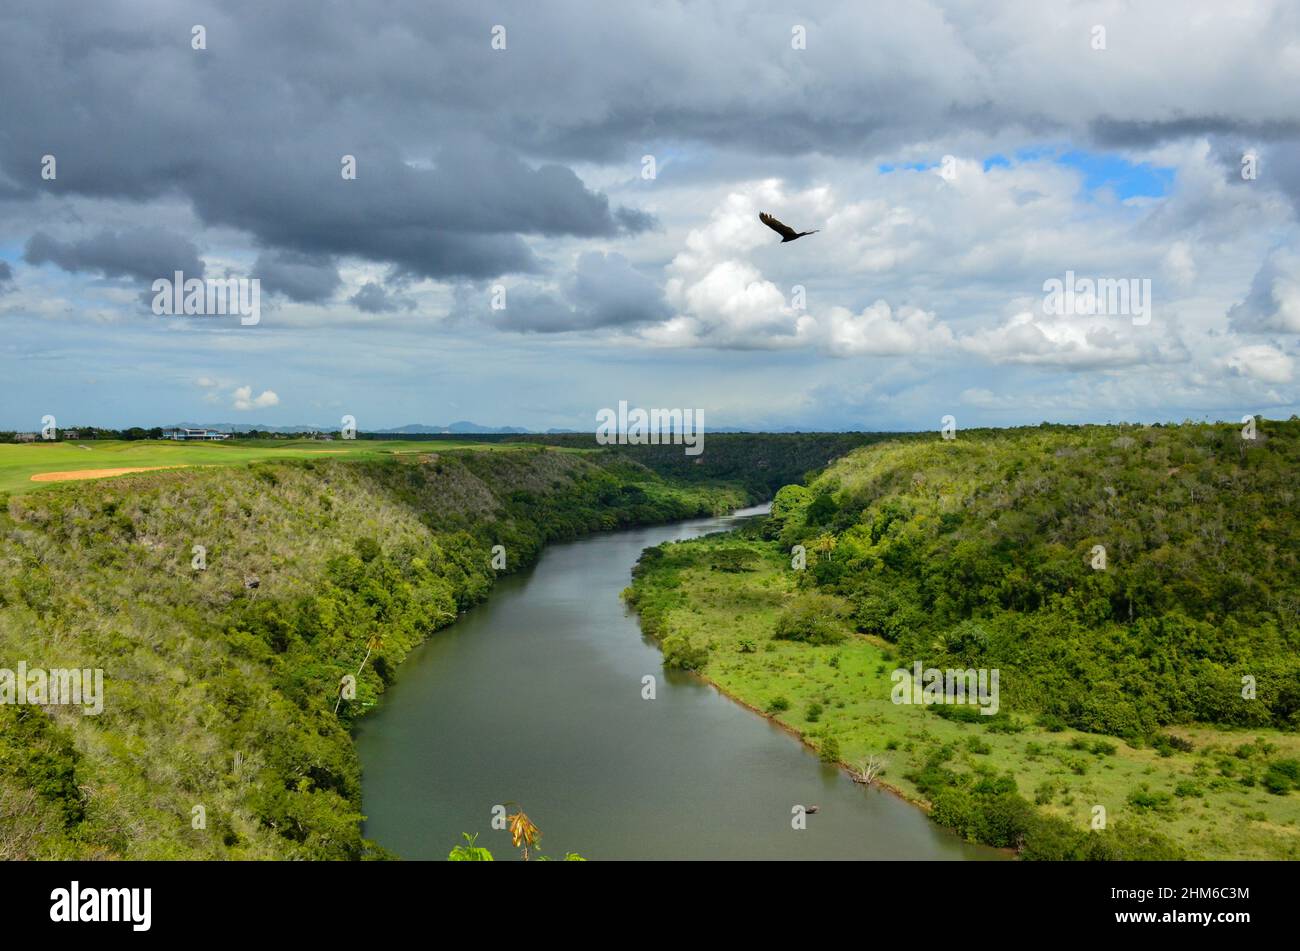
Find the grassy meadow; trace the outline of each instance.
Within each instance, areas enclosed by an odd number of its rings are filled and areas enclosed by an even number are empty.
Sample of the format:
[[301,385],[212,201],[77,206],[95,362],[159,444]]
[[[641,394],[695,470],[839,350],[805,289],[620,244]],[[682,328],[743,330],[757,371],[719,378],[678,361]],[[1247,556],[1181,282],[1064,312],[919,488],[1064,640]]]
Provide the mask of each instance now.
[[518,445],[466,440],[415,441],[411,440],[320,440],[232,439],[220,442],[176,442],[165,440],[96,440],[0,444],[0,492],[21,493],[58,483],[33,482],[33,476],[50,473],[105,469],[235,465],[265,460],[329,458],[369,460],[456,450],[509,451],[520,449]]
[[[953,751],[946,765],[962,773],[984,770],[1014,774],[1021,793],[1046,813],[1087,829],[1095,804],[1106,807],[1108,821],[1127,821],[1156,828],[1196,858],[1300,859],[1300,795],[1271,795],[1262,783],[1242,784],[1259,742],[1271,745],[1279,756],[1300,757],[1300,735],[1273,729],[1227,729],[1185,724],[1169,731],[1190,741],[1194,750],[1166,755],[1149,746],[1132,747],[1122,738],[1067,729],[1053,731],[1036,725],[1032,716],[1015,712],[963,722],[938,715],[946,708],[892,703],[892,671],[906,663],[893,645],[876,636],[854,635],[837,644],[819,645],[772,638],[779,613],[797,596],[796,576],[788,556],[767,542],[723,535],[665,546],[663,558],[649,563],[632,590],[632,599],[660,639],[682,636],[707,647],[707,661],[698,672],[731,697],[773,718],[819,750],[833,736],[839,748],[837,760],[853,768],[874,755],[887,761],[879,781],[916,803],[928,805],[927,797],[907,775],[923,769],[928,757],[946,747]],[[717,570],[713,566],[742,547],[753,555],[743,571]],[[1001,732],[1010,720],[1017,732]]]

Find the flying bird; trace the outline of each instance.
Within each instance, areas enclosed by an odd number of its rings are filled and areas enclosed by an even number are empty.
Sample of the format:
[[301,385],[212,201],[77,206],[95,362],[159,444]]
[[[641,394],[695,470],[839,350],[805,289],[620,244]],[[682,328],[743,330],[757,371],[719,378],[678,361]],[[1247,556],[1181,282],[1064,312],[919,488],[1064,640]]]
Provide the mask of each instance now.
[[778,220],[766,212],[762,212],[759,216],[761,222],[782,236],[782,243],[790,242],[804,236],[817,233],[817,230],[812,231],[796,232],[791,228]]

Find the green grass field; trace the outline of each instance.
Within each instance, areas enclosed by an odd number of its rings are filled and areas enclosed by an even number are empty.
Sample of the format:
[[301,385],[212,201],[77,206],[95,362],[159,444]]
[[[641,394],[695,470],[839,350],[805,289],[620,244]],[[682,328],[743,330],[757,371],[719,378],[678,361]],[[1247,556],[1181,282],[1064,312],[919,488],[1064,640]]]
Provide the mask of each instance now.
[[[650,568],[633,587],[640,611],[660,617],[658,636],[684,635],[709,648],[708,662],[699,673],[729,695],[769,715],[819,749],[826,736],[837,738],[842,762],[854,767],[873,754],[888,762],[881,780],[911,800],[925,801],[904,774],[920,766],[931,751],[950,743],[958,750],[948,765],[961,773],[983,765],[1014,774],[1020,793],[1045,811],[1086,829],[1095,805],[1105,805],[1108,821],[1122,820],[1158,830],[1196,857],[1215,859],[1300,859],[1300,795],[1271,795],[1260,783],[1242,783],[1256,761],[1256,740],[1271,745],[1279,756],[1300,756],[1300,736],[1276,730],[1181,726],[1166,731],[1190,740],[1194,750],[1163,756],[1154,748],[1133,748],[1119,738],[1066,730],[1054,733],[1035,725],[1029,715],[1012,713],[1022,731],[998,734],[981,722],[967,723],[941,718],[934,708],[892,703],[890,673],[900,665],[890,645],[879,638],[856,635],[839,644],[821,646],[772,639],[779,610],[795,595],[795,576],[786,557],[769,544],[719,536],[669,547],[696,556],[689,568]],[[712,570],[710,550],[745,547],[754,554],[753,569],[736,573]],[[821,705],[813,721],[808,718],[812,704]]]
[[455,440],[423,441],[399,440],[273,440],[233,439],[214,443],[144,440],[140,441],[96,440],[22,444],[0,444],[0,492],[16,494],[66,483],[32,481],[32,476],[47,473],[140,467],[235,465],[267,459],[288,459],[335,458],[374,459],[411,454],[426,454],[452,450],[518,451],[521,445]]

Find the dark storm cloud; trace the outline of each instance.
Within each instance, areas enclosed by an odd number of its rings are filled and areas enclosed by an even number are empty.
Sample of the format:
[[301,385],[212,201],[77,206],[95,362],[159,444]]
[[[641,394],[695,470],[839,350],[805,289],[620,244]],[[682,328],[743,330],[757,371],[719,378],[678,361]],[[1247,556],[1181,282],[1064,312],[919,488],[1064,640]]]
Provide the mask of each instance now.
[[[487,102],[477,115],[463,106],[465,77],[441,83],[438,68],[460,45],[428,30],[428,5],[405,3],[394,11],[408,26],[377,32],[369,14],[350,4],[233,4],[184,11],[109,4],[91,9],[58,3],[0,16],[0,80],[9,114],[0,141],[0,170],[16,192],[140,200],[178,193],[188,198],[204,224],[238,227],[264,247],[313,255],[350,255],[395,265],[400,273],[435,278],[481,278],[542,269],[521,236],[612,237],[653,227],[654,217],[634,209],[616,208],[561,164],[527,162],[509,145],[483,140],[473,130],[502,106]],[[207,25],[207,50],[190,49],[190,26],[196,22]],[[58,178],[45,182],[38,173],[45,153],[58,161]],[[340,173],[343,155],[356,156],[357,178],[346,181]],[[475,47],[487,48],[485,26],[474,22]],[[439,15],[444,26],[461,15],[448,8]]]
[[[203,220],[247,230],[268,244],[315,254],[350,255],[395,265],[400,273],[429,278],[465,277],[484,278],[510,272],[536,272],[541,266],[519,235],[611,237],[622,231],[643,230],[653,221],[633,215],[620,223],[605,197],[587,189],[571,170],[554,164],[532,168],[507,150],[489,146],[476,148],[457,143],[438,151],[432,168],[416,168],[384,153],[321,149],[269,161],[254,175],[238,181],[220,164],[195,183],[190,193]],[[356,155],[357,179],[345,181],[340,173],[340,155]]]
[[[1026,9],[1009,22],[991,18],[977,5],[915,5],[866,11],[857,3],[826,4],[796,15],[782,2],[673,4],[497,3],[490,10],[448,0],[390,0],[382,11],[346,0],[235,0],[177,5],[154,0],[45,1],[0,9],[0,84],[6,103],[0,145],[0,199],[51,195],[140,201],[181,196],[206,225],[239,228],[251,246],[318,257],[355,257],[392,266],[397,276],[473,281],[546,270],[527,238],[613,239],[653,229],[656,219],[644,210],[616,206],[581,180],[568,164],[627,162],[630,178],[642,153],[675,144],[775,158],[824,154],[871,160],[899,147],[1021,130],[1035,136],[1084,129],[1099,142],[1140,146],[1179,136],[1234,132],[1275,138],[1296,127],[1289,104],[1262,86],[1246,101],[1233,89],[1199,106],[1210,118],[1177,117],[1197,96],[1174,76],[1158,90],[1141,89],[1123,60],[1097,78],[1096,101],[1123,103],[1136,120],[1081,113],[1075,70],[1051,68],[1060,57],[1052,13]],[[44,182],[38,173],[45,153],[58,159],[58,179]],[[792,23],[807,27],[807,51],[791,48]],[[490,46],[495,23],[508,28],[506,51]],[[342,156],[356,156],[357,180],[340,177]],[[191,49],[192,25],[205,25],[207,49]],[[1283,37],[1294,19],[1283,10],[1269,32]],[[735,168],[722,161],[714,174],[725,179]]]
[[[837,102],[830,106],[813,94],[799,95],[788,102],[725,100],[712,107],[690,107],[633,101],[619,105],[617,110],[587,118],[578,117],[543,128],[533,128],[530,145],[542,153],[607,161],[639,159],[648,149],[652,154],[657,143],[691,141],[767,157],[787,158],[815,153],[870,156],[890,151],[903,143],[974,129],[990,136],[1009,129],[1045,136],[1060,133],[1066,124],[1036,112],[1021,113],[988,101],[959,104],[933,104],[915,110],[906,104],[917,95],[901,89],[888,97],[865,89],[852,93],[857,102],[851,109]],[[865,101],[873,103],[868,110],[860,104]],[[835,99],[845,98],[841,89]]]
[[258,255],[252,274],[261,281],[262,289],[269,294],[280,294],[294,301],[309,303],[318,303],[328,300],[340,286],[341,281],[335,262],[327,256],[288,251],[275,251]]
[[801,111],[759,113],[722,104],[716,109],[661,109],[647,103],[624,114],[604,115],[535,131],[535,146],[539,151],[564,156],[584,156],[606,161],[630,158],[637,149],[653,148],[655,142],[685,140],[756,151],[766,155],[791,156],[818,150],[834,153],[877,149],[895,141],[893,130],[877,119],[849,115],[816,117]]
[[6,261],[0,260],[0,283],[11,282],[13,277],[11,267]]
[[193,243],[182,236],[162,229],[138,228],[124,231],[105,230],[85,239],[70,241],[61,241],[39,231],[32,235],[25,246],[24,261],[33,265],[52,263],[66,271],[97,273],[110,278],[138,278],[147,282],[162,278],[171,279],[175,271],[183,271],[186,277],[203,277],[204,266]]
[[1102,117],[1090,123],[1090,131],[1097,144],[1108,147],[1150,147],[1175,139],[1195,137],[1231,135],[1257,141],[1274,141],[1300,137],[1300,120],[1286,119],[1259,121],[1246,120],[1225,116],[1195,116],[1173,119],[1137,120],[1124,120]]
[[359,291],[350,297],[349,301],[361,311],[374,314],[391,313],[401,310],[410,310],[415,306],[412,301],[392,293],[381,284],[372,281],[364,284]]

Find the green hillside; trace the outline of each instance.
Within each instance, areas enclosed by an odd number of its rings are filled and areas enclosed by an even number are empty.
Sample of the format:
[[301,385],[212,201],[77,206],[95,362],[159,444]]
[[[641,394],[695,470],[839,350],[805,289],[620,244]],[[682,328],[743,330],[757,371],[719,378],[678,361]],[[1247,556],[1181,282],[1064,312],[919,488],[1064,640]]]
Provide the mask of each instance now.
[[[1296,517],[1300,422],[1261,422],[1256,440],[1243,440],[1237,427],[1219,425],[1043,427],[898,441],[854,451],[804,486],[782,488],[760,538],[723,537],[659,548],[643,559],[630,597],[663,641],[667,662],[699,670],[735,696],[785,722],[835,759],[854,765],[875,754],[891,761],[883,780],[932,807],[936,818],[973,838],[1043,857],[1090,857],[1103,846],[1115,856],[1165,854],[1166,840],[1190,855],[1300,858],[1300,521]],[[894,669],[998,669],[1000,713],[984,717],[972,707],[892,703]],[[1099,805],[1107,811],[1109,835],[1080,839]],[[806,549],[806,571],[790,566],[795,545]],[[1157,841],[1128,841],[1124,830],[1157,833]]]
[[[678,488],[625,459],[526,447],[498,452],[427,451],[372,461],[330,458],[170,470],[55,486],[7,499],[0,520],[0,667],[103,668],[104,711],[88,717],[77,707],[0,704],[0,858],[360,858],[373,853],[360,837],[360,772],[349,735],[350,722],[374,703],[411,647],[487,594],[494,580],[491,548],[502,544],[510,571],[532,561],[544,543],[588,532],[725,511],[744,501],[739,489]],[[360,671],[354,700],[339,700],[340,679]],[[205,548],[206,568],[194,569],[195,545]]]

